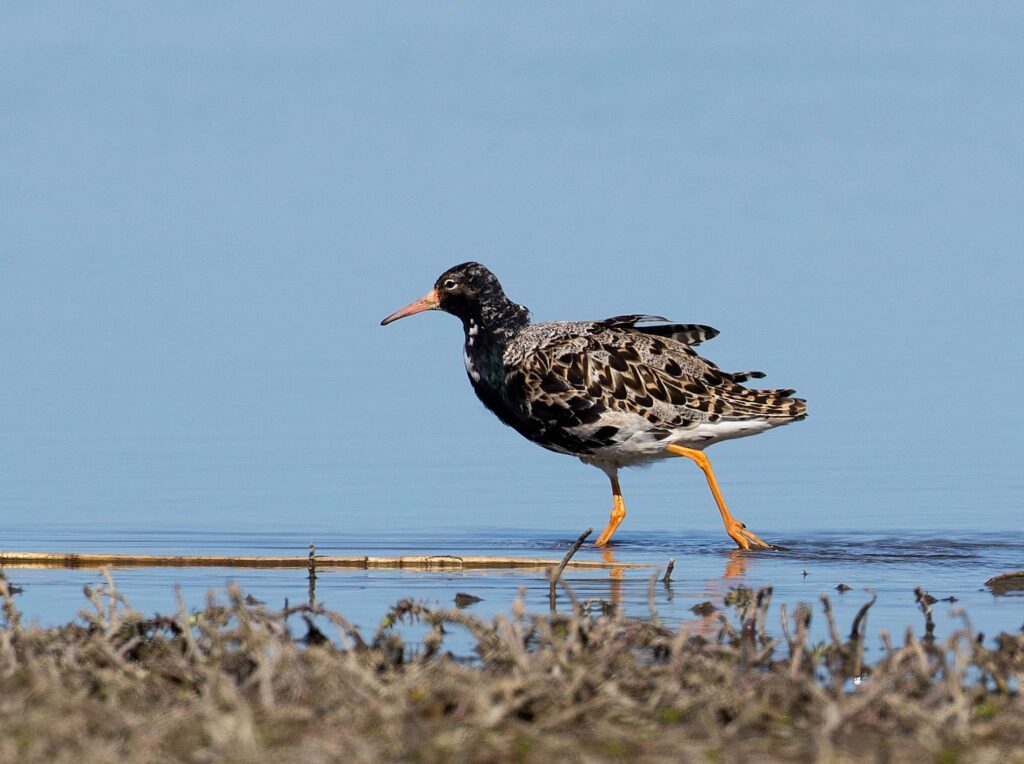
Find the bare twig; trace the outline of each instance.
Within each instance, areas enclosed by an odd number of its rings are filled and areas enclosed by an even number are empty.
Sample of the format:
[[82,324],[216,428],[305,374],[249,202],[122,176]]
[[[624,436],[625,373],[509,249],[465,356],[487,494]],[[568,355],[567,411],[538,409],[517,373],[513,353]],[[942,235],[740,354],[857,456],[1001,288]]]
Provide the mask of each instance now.
[[926,597],[926,594],[921,587],[916,587],[914,590],[916,601],[925,617],[925,625],[926,631],[923,640],[930,645],[934,640],[934,632],[935,626],[932,614],[932,609]]
[[873,605],[877,599],[877,593],[869,589],[868,591],[873,597],[861,607],[853,620],[850,635],[851,640],[863,639],[865,631],[861,629],[861,624],[865,621],[868,611]]
[[656,584],[658,579],[658,571],[655,571],[651,576],[648,582],[647,593],[647,603],[651,619],[656,622],[658,621],[658,614],[656,606],[654,593]]
[[821,600],[825,614],[829,630],[830,637],[834,647],[838,650],[842,650],[842,643],[836,625],[830,600],[826,595],[821,595]]
[[864,640],[868,612],[877,599],[877,592],[868,590],[873,597],[860,608],[853,621],[850,634],[850,640],[854,645],[853,668],[852,675],[855,679],[861,676],[863,668]]
[[557,568],[551,576],[549,591],[549,603],[551,611],[555,611],[556,591],[556,586],[565,568],[574,555],[579,549],[589,535],[593,532],[593,528],[589,528],[580,535],[566,554]]
[[10,586],[3,575],[0,575],[0,600],[2,600],[2,609],[8,627],[15,636],[21,633],[21,616],[15,604],[10,590]]
[[316,548],[314,543],[310,541],[309,548],[307,569],[308,571],[308,602],[311,607],[315,606],[316,602],[316,581],[317,577],[316,568]]

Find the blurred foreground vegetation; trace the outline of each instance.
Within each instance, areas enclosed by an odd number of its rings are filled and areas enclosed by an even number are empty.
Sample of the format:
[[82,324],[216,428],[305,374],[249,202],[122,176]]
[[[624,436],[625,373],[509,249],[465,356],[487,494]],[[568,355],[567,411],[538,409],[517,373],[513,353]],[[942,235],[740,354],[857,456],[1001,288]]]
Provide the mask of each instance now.
[[[1024,761],[1024,701],[1019,692],[1024,666],[1024,634],[1006,634],[981,641],[968,625],[940,645],[930,637],[928,605],[922,600],[923,634],[906,633],[896,645],[883,633],[884,657],[867,666],[862,655],[869,601],[851,625],[840,632],[823,597],[820,612],[830,626],[830,642],[809,644],[810,607],[783,614],[784,638],[776,643],[764,630],[771,590],[733,592],[730,615],[718,613],[712,630],[666,629],[657,620],[601,615],[530,615],[517,605],[508,616],[485,621],[459,609],[434,609],[406,600],[391,609],[374,635],[362,634],[338,614],[309,605],[273,610],[230,588],[223,602],[211,596],[204,610],[150,618],[133,611],[108,576],[106,585],[86,594],[92,606],[76,622],[55,628],[27,627],[2,577],[3,623],[0,629],[0,762],[131,762],[526,761]],[[473,661],[446,652],[445,635],[458,628],[469,632],[477,647]],[[423,624],[424,638],[408,645],[394,627],[410,620]]]

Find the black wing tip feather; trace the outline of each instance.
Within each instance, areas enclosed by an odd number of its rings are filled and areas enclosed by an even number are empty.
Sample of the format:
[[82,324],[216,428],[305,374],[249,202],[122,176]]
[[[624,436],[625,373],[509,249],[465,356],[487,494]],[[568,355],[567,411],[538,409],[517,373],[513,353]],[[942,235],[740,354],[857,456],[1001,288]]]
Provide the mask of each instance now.
[[[708,325],[696,324],[683,324],[669,323],[669,319],[661,316],[646,314],[629,314],[609,318],[599,321],[599,325],[609,327],[628,328],[643,334],[671,339],[694,347],[719,335],[720,331]],[[655,326],[637,326],[638,323],[655,323],[665,322]]]
[[644,334],[666,338],[691,346],[696,346],[717,336],[720,332],[712,326],[696,324],[666,324],[649,327],[636,327],[635,330]]
[[734,382],[741,383],[745,382],[751,379],[761,379],[767,376],[765,372],[756,370],[747,370],[749,371],[735,372],[723,372],[723,375]]
[[667,318],[650,314],[625,314],[606,318],[597,323],[607,326],[633,326],[638,323],[669,322]]

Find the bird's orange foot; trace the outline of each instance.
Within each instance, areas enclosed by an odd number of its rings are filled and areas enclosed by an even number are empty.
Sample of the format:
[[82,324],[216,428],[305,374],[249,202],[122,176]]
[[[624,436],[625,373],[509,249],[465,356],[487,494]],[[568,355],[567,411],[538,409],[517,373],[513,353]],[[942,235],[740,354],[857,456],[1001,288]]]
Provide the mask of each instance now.
[[727,533],[733,540],[739,548],[745,550],[758,549],[781,550],[785,548],[765,542],[751,531],[747,530],[745,524],[734,519],[731,523],[727,523],[726,528]]
[[610,540],[612,536],[622,522],[626,515],[626,509],[619,490],[617,480],[613,479],[614,502],[609,521],[607,525],[594,544],[598,547],[604,547]]
[[616,522],[614,518],[609,523],[609,524],[595,542],[595,546],[600,547],[605,547],[609,542],[614,532],[617,528],[621,521]]

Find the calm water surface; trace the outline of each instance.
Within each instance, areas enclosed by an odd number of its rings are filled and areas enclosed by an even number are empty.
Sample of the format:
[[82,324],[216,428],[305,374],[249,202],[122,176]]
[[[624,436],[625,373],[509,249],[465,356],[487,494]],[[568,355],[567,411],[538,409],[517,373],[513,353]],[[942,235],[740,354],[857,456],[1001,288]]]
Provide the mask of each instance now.
[[[378,320],[426,291],[443,268],[473,258],[487,263],[539,321],[647,312],[716,326],[723,334],[699,349],[724,369],[765,369],[767,387],[795,387],[811,406],[808,421],[709,451],[730,507],[764,539],[790,546],[788,553],[733,554],[699,470],[682,460],[621,476],[629,511],[613,553],[619,561],[677,565],[673,587],[654,591],[661,619],[701,623],[689,610],[738,586],[775,586],[774,608],[831,594],[844,629],[872,587],[878,594],[868,632],[923,627],[911,593],[918,584],[937,597],[936,628],[948,632],[961,605],[985,634],[1022,627],[1024,596],[994,596],[982,587],[989,575],[1024,567],[1024,413],[1013,386],[1024,376],[1020,199],[1022,195],[1020,36],[1024,5],[978,14],[969,4],[829,8],[813,2],[792,17],[759,4],[660,5],[658,14],[566,6],[509,4],[500,27],[470,4],[406,6],[400,24],[381,4],[329,4],[313,13],[193,3],[189,13],[97,13],[92,4],[63,3],[23,4],[0,25],[4,114],[0,127],[0,550],[304,554],[311,540],[322,553],[561,555],[584,527],[599,531],[611,505],[607,481],[598,471],[528,444],[485,412],[466,384],[458,321],[434,314],[382,329]],[[545,575],[532,572],[425,573],[323,570],[316,596],[368,630],[402,596],[449,605],[460,590],[483,598],[472,612],[504,612],[522,587],[532,608],[547,609]],[[143,613],[173,611],[177,585],[191,607],[232,580],[272,606],[308,596],[304,570],[132,569],[114,571],[118,584]],[[9,569],[26,616],[46,625],[74,618],[97,571]],[[619,602],[630,614],[647,615],[647,571],[569,573],[576,596]]]
[[[769,627],[778,635],[778,604],[812,603],[816,614],[812,623],[815,639],[825,639],[825,625],[818,598],[828,593],[834,604],[840,629],[845,633],[857,609],[876,591],[879,599],[869,614],[868,629],[875,649],[879,630],[887,629],[900,639],[907,626],[923,633],[923,620],[914,603],[913,587],[920,586],[939,599],[953,597],[957,600],[934,605],[937,634],[959,627],[958,608],[967,610],[974,629],[989,635],[1020,629],[1024,623],[1024,593],[995,596],[982,585],[989,576],[1018,566],[1024,557],[1024,534],[822,534],[774,538],[790,548],[784,552],[743,553],[731,551],[721,534],[626,532],[619,533],[612,557],[619,561],[648,563],[653,567],[617,571],[569,571],[565,577],[577,598],[617,603],[630,615],[649,616],[648,590],[651,574],[673,557],[677,563],[670,588],[658,583],[652,591],[659,617],[668,624],[712,629],[715,622],[693,615],[692,606],[708,601],[721,608],[724,595],[733,587],[773,585],[774,598]],[[185,554],[303,555],[309,541],[316,541],[318,553],[383,555],[424,554],[539,556],[557,559],[563,555],[575,536],[570,532],[495,530],[443,534],[363,533],[335,534],[194,532],[180,530],[132,531],[70,525],[45,528],[26,526],[6,530],[4,547],[8,549]],[[548,607],[546,574],[532,571],[465,571],[341,570],[321,569],[316,586],[316,598],[371,633],[389,606],[405,596],[440,606],[452,606],[456,593],[465,592],[481,598],[469,611],[485,616],[507,611],[522,589],[530,610],[544,610]],[[270,606],[307,601],[308,585],[305,570],[249,570],[206,568],[114,569],[117,585],[143,613],[174,611],[176,587],[190,606],[201,607],[208,590],[222,592],[230,581]],[[65,622],[86,605],[81,588],[101,581],[96,569],[7,569],[7,578],[24,589],[16,600],[26,618],[44,625]],[[603,552],[586,546],[578,554],[579,559],[600,559]],[[464,637],[454,636],[455,648],[469,648]],[[852,588],[843,594],[835,589],[841,582]],[[563,593],[558,604],[566,608],[567,600]]]

